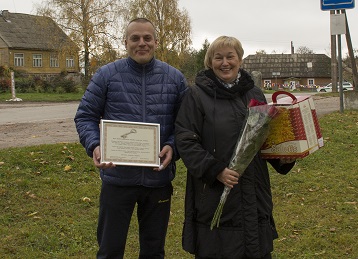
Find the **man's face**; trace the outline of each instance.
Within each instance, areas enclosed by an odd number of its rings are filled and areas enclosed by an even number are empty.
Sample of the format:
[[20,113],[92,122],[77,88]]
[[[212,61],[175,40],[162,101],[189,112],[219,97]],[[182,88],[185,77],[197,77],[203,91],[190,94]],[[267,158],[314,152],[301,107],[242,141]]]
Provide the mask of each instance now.
[[155,32],[152,24],[148,22],[144,23],[138,22],[133,22],[128,25],[127,32],[127,36],[125,41],[125,45],[129,56],[133,59],[140,64],[146,64],[154,57],[154,53],[157,46],[157,41],[154,36]]

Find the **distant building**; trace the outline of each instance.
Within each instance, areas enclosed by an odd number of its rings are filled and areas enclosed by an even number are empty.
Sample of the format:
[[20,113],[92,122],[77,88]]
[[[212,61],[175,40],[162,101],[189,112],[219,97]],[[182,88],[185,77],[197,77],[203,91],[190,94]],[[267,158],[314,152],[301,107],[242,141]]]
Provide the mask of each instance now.
[[79,55],[78,47],[71,40],[52,19],[48,17],[25,14],[17,13],[10,13],[7,9],[0,12],[0,66],[4,65],[27,74],[38,75],[44,77],[49,77],[60,74],[61,72],[74,73],[79,73]]
[[254,55],[250,55],[244,59],[242,67],[249,72],[257,71],[261,73],[261,88],[271,88],[276,90],[281,88],[288,89],[293,89],[301,87],[314,89],[320,85],[325,85],[331,82],[331,60],[326,54],[258,54]]

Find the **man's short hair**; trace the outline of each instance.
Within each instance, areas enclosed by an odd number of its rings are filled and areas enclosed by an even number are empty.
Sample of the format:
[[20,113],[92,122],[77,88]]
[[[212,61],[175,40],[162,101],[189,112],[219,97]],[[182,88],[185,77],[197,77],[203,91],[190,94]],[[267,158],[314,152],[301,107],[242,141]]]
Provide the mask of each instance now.
[[135,22],[142,23],[149,23],[153,26],[154,30],[154,39],[158,38],[156,36],[156,32],[154,24],[148,19],[146,18],[140,17],[138,18],[133,19],[128,23],[126,31],[126,39],[128,36],[128,27],[131,23]]

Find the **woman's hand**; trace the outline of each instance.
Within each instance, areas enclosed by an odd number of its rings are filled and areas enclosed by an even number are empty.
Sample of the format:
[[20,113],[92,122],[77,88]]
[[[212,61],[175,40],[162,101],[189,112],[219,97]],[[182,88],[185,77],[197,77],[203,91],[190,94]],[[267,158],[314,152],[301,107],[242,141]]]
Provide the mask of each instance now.
[[297,160],[294,158],[281,158],[279,163],[281,164],[279,165],[288,164],[295,162]]
[[238,181],[240,177],[240,174],[235,171],[231,170],[232,169],[225,168],[217,177],[217,179],[221,182],[226,186],[233,189],[234,185],[238,184]]

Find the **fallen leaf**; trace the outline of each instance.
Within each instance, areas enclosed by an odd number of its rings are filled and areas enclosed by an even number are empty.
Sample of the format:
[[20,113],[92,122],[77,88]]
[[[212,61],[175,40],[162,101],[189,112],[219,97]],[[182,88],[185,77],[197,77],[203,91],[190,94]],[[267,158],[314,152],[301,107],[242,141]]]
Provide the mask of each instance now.
[[38,212],[34,212],[29,214],[26,216],[30,217],[35,215],[39,213]]
[[25,193],[27,194],[26,195],[31,198],[36,198],[36,195],[32,193],[29,191]]
[[82,200],[82,201],[87,202],[91,202],[91,199],[87,197],[83,197]]
[[64,171],[69,171],[73,168],[69,165],[66,165],[64,169]]

